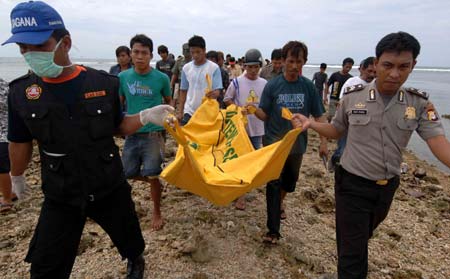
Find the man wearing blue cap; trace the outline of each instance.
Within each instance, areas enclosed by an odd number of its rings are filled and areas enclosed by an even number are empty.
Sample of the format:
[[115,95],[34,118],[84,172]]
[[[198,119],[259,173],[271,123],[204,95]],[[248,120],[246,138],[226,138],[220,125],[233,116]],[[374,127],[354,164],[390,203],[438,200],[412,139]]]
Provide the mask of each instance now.
[[8,103],[8,138],[10,142],[11,174],[12,187],[19,199],[24,199],[30,193],[23,176],[31,157],[33,139],[37,140],[41,161],[42,188],[44,199],[38,223],[25,260],[31,263],[31,278],[69,278],[86,218],[94,219],[108,234],[122,256],[128,259],[127,278],[143,278],[145,263],[142,253],[145,246],[139,223],[131,196],[130,187],[124,176],[118,148],[114,143],[113,134],[130,134],[148,123],[161,125],[168,113],[174,111],[170,106],[162,105],[143,110],[139,114],[123,116],[118,95],[119,82],[117,78],[106,73],[71,63],[68,53],[71,47],[71,38],[60,15],[50,6],[40,1],[19,3],[11,12],[12,35],[5,43],[16,43],[32,72],[11,82]]

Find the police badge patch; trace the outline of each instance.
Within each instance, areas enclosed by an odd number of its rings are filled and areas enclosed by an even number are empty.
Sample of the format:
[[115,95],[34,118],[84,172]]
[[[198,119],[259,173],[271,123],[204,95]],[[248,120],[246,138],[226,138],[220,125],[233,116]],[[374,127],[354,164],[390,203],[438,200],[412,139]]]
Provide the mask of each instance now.
[[427,119],[431,121],[435,121],[439,120],[438,114],[437,113],[435,109],[433,104],[430,102],[428,102],[425,108],[425,109],[427,113]]
[[26,89],[26,95],[27,99],[34,100],[39,99],[42,93],[42,88],[36,84],[34,84],[30,86]]

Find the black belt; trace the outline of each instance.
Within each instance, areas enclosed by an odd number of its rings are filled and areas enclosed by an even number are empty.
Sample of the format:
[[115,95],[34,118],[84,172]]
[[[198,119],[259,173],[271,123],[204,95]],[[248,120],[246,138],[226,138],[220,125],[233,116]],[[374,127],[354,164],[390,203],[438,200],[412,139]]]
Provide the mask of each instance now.
[[396,175],[389,179],[374,180],[370,180],[365,178],[351,173],[347,171],[341,166],[338,167],[341,172],[341,173],[359,180],[364,183],[373,184],[377,186],[385,186],[389,185],[393,182],[397,180],[398,182],[399,177],[400,176]]

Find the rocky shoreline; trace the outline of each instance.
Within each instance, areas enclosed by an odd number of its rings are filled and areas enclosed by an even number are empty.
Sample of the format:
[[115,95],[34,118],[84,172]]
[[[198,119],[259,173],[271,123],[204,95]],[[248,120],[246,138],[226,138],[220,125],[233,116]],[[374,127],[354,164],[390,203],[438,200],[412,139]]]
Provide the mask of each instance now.
[[[288,218],[282,222],[282,239],[277,246],[266,246],[261,241],[261,236],[265,231],[266,213],[264,187],[254,190],[247,195],[247,209],[243,211],[236,210],[233,205],[218,207],[201,198],[170,185],[165,185],[162,203],[162,210],[166,223],[163,229],[156,232],[151,230],[151,204],[149,187],[139,182],[132,183],[135,202],[146,242],[145,254],[147,278],[190,278],[195,279],[220,278],[333,278],[332,274],[336,272],[336,258],[333,185],[333,175],[326,173],[317,152],[318,135],[311,131],[309,148],[305,158],[296,192],[289,196],[286,201]],[[401,185],[396,194],[389,216],[377,230],[369,245],[369,278],[394,278],[399,279],[428,278],[450,278],[450,176],[419,160],[412,153],[405,153],[404,160],[409,166],[408,172],[402,175]],[[15,205],[14,211],[0,217],[0,278],[28,278],[29,265],[23,261],[39,214],[41,201],[39,158],[35,151],[32,162],[26,174],[27,181],[33,187],[31,197]],[[124,278],[125,265],[108,237],[98,225],[89,221],[85,228],[71,278]],[[172,161],[177,145],[169,138],[166,151]],[[419,164],[428,174],[421,179],[416,179],[412,173]],[[119,145],[123,144],[123,139],[116,139]]]

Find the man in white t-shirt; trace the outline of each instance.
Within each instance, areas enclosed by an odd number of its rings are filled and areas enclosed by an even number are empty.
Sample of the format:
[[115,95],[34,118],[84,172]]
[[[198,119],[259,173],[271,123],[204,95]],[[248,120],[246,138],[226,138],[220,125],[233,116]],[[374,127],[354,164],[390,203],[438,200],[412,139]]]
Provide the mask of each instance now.
[[[262,147],[262,137],[264,134],[264,122],[259,119],[248,109],[247,105],[253,105],[253,107],[258,107],[263,90],[267,82],[265,79],[259,77],[259,72],[262,65],[263,59],[260,51],[256,49],[251,49],[246,52],[244,64],[245,73],[234,79],[233,78],[226,92],[224,99],[225,104],[228,105],[235,104],[243,108],[243,112],[247,114],[248,123],[246,127],[247,132],[254,149],[258,149]],[[245,208],[245,196],[241,196],[237,201],[235,205],[237,209],[244,210]]]
[[[365,86],[366,85],[373,81],[376,76],[374,65],[374,61],[375,57],[368,57],[362,61],[359,68],[360,75],[355,77],[349,78],[343,85],[340,92],[339,100],[342,100],[344,93],[345,92],[354,86],[361,84]],[[333,171],[339,162],[344,150],[346,143],[347,136],[345,135],[338,140],[337,144],[337,148],[330,159],[328,167],[329,171]]]
[[[206,59],[206,45],[203,37],[194,35],[188,42],[190,53],[192,57],[192,61],[184,65],[181,74],[181,78],[179,102],[179,108],[177,117],[183,126],[188,122],[201,103],[203,96],[210,98],[217,99],[222,88],[222,82],[221,73],[218,65]],[[208,88],[206,77],[206,73],[212,78],[212,90],[208,92],[204,92]]]

